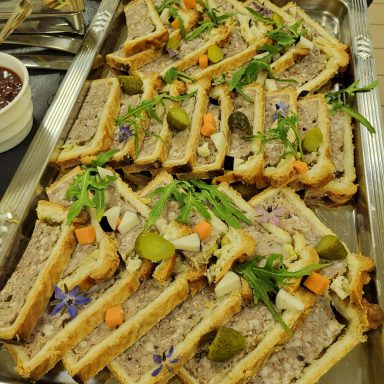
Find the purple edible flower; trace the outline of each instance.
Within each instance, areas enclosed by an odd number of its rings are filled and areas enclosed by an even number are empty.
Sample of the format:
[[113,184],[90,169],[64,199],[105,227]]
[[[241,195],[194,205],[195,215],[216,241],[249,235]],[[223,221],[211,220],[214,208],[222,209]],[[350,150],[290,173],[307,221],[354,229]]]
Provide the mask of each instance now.
[[286,117],[286,116],[289,111],[289,105],[284,103],[283,101],[279,101],[275,106],[276,106],[276,110],[273,115],[273,121],[277,120],[279,114],[282,117]]
[[177,56],[178,55],[178,51],[171,48],[166,48],[166,50],[170,58],[173,58]]
[[156,364],[160,364],[159,365],[156,369],[152,371],[151,375],[154,377],[158,375],[165,366],[170,372],[172,371],[172,367],[169,365],[175,364],[180,360],[177,358],[172,359],[173,354],[174,352],[174,348],[172,344],[167,353],[166,352],[165,350],[162,354],[163,355],[153,354],[153,360]]
[[255,10],[259,12],[265,17],[270,18],[272,15],[272,11],[267,8],[263,7],[265,6],[260,5],[255,2],[253,2],[252,5]]
[[68,309],[71,319],[75,317],[77,313],[77,306],[87,305],[91,300],[88,298],[79,294],[80,286],[75,286],[72,290],[68,291],[67,285],[64,285],[64,292],[57,286],[55,286],[55,299],[54,303],[56,304],[50,315],[53,316],[62,311],[65,307]]
[[119,143],[121,143],[125,141],[131,137],[132,135],[132,131],[131,133],[130,126],[128,125],[121,125],[119,129]]
[[286,213],[288,211],[283,207],[277,207],[275,208],[271,205],[266,208],[258,207],[255,210],[257,215],[257,219],[259,223],[269,223],[269,222],[277,226],[280,224],[280,221]]

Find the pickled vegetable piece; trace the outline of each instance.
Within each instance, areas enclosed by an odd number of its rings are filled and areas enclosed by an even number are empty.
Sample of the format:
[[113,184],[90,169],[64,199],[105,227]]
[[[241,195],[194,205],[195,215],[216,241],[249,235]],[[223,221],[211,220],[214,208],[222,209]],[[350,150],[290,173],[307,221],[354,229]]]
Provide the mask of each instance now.
[[224,58],[224,54],[221,48],[216,45],[214,45],[209,47],[207,52],[208,58],[211,63],[217,63],[223,59]]
[[143,83],[141,79],[139,77],[135,76],[121,76],[117,76],[117,77],[125,94],[130,95],[140,94],[143,93]]
[[323,141],[323,135],[319,127],[314,127],[309,130],[306,134],[302,142],[303,148],[306,153],[316,152],[322,143]]
[[246,337],[245,337],[234,329],[226,327],[220,327],[218,330],[216,335],[210,346],[208,348],[209,351],[207,356],[208,360],[216,362],[223,362],[227,361],[246,348],[247,342]]
[[170,38],[167,43],[166,47],[170,49],[177,50],[180,46],[180,40],[179,40],[175,38]]
[[319,257],[330,260],[338,260],[345,259],[348,253],[341,241],[334,235],[327,235],[323,237],[315,248],[319,255]]
[[282,18],[279,14],[275,13],[273,13],[272,18],[273,21],[278,25],[282,25],[284,22]]
[[178,106],[175,106],[170,108],[167,114],[167,121],[171,129],[177,131],[182,131],[186,129],[190,126],[190,120],[188,115],[184,109]]
[[169,258],[174,255],[175,251],[173,244],[161,236],[157,234],[152,232],[146,233],[141,233],[136,240],[135,246],[135,250],[140,257],[156,262],[164,260]]
[[252,128],[250,123],[247,117],[244,113],[239,111],[235,111],[229,116],[228,121],[229,128],[232,130],[237,129],[242,131],[246,134],[252,134]]

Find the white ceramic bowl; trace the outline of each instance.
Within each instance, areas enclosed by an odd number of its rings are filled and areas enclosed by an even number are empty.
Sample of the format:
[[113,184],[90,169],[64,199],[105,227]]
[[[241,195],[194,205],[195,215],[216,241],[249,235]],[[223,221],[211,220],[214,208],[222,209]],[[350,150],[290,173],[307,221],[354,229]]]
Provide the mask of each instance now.
[[8,150],[19,144],[28,134],[32,128],[33,120],[33,109],[31,97],[31,91],[29,83],[29,75],[27,70],[20,60],[10,55],[4,53],[0,53],[0,67],[4,67],[13,70],[20,78],[23,84],[19,93],[13,101],[5,107],[0,110],[0,153]]

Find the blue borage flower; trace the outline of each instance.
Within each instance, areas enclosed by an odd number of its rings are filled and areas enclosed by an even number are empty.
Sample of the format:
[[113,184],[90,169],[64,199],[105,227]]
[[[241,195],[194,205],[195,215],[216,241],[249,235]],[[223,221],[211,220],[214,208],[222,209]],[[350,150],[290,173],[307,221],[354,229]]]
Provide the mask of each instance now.
[[255,2],[254,1],[251,5],[255,10],[259,12],[265,17],[272,17],[272,11],[269,9],[263,6],[258,4]]
[[277,120],[278,116],[285,117],[288,115],[289,109],[289,105],[284,103],[283,101],[279,101],[275,106],[276,106],[276,110],[273,115],[273,121]]
[[280,222],[280,220],[284,217],[287,212],[287,210],[283,207],[274,207],[270,204],[267,208],[259,207],[258,206],[255,210],[257,217],[257,221],[260,223],[271,223],[277,226],[279,226]]
[[125,141],[131,137],[132,135],[132,133],[129,125],[125,124],[123,124],[119,129],[119,143],[121,143]]
[[50,315],[53,316],[60,312],[65,308],[67,308],[69,312],[71,319],[75,317],[77,313],[77,307],[88,304],[91,300],[88,298],[79,294],[80,286],[75,286],[72,290],[68,291],[67,285],[64,285],[64,292],[57,286],[55,286],[55,299],[53,302],[55,305]]
[[160,364],[159,365],[156,369],[152,371],[151,375],[154,377],[158,375],[165,366],[169,370],[167,371],[172,371],[172,369],[171,365],[175,364],[180,360],[177,358],[172,358],[174,352],[174,348],[172,344],[167,353],[165,351],[161,354],[163,355],[153,354],[153,360],[156,364]]

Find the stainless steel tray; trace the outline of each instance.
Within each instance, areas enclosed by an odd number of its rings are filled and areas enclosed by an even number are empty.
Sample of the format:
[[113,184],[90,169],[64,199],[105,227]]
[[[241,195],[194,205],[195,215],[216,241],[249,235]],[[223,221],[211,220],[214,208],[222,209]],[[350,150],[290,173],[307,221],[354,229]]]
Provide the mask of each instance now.
[[[77,97],[86,79],[95,75],[91,73],[92,63],[97,53],[111,51],[118,43],[124,21],[122,14],[122,3],[118,0],[104,0],[101,5],[85,37],[83,48],[74,61],[9,187],[0,203],[0,288],[11,273],[25,246],[23,239],[28,238],[33,225],[35,203],[43,195],[43,189],[51,180],[56,171],[49,166],[49,161],[58,143],[67,135],[76,105]],[[358,94],[357,99],[357,108],[376,127],[377,133],[371,136],[363,126],[358,126],[355,133],[356,157],[359,191],[353,202],[344,206],[333,208],[321,207],[315,209],[320,218],[346,242],[351,250],[372,256],[375,260],[377,267],[377,278],[368,293],[384,308],[383,286],[384,273],[384,135],[378,89],[366,94]],[[297,3],[331,32],[351,47],[352,61],[350,73],[346,74],[347,79],[359,79],[361,84],[367,84],[375,79],[376,73],[371,42],[368,31],[367,9],[365,0],[330,0],[323,2],[316,0],[298,0]],[[383,382],[384,372],[383,348],[384,344],[382,331],[370,332],[368,342],[356,348],[326,375],[320,380],[322,384],[346,383],[353,384],[378,384]],[[4,350],[0,350],[0,383],[23,382],[14,372],[11,359]],[[63,383],[74,382],[60,369],[60,365],[41,381]],[[103,383],[109,375],[103,374],[94,381]],[[108,41],[109,48],[103,42],[108,34]],[[283,5],[284,1],[275,0],[279,5]]]

